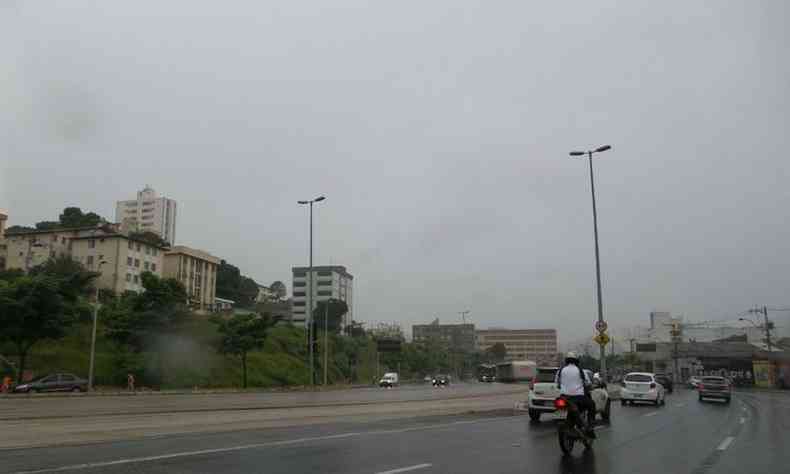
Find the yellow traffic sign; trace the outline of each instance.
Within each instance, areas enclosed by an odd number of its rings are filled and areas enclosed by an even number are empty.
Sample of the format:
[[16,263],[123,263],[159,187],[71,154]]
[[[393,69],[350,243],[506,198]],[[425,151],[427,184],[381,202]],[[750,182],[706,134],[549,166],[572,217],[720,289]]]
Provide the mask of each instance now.
[[600,345],[604,346],[610,342],[610,337],[605,333],[600,333],[593,338],[594,341]]

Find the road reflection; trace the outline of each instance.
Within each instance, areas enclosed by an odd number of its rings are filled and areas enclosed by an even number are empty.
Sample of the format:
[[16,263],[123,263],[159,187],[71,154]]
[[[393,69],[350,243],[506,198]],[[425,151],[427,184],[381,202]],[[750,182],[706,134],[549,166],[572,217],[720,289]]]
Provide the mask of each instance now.
[[579,455],[567,456],[559,456],[558,472],[561,474],[593,474],[597,473],[594,450],[586,450]]

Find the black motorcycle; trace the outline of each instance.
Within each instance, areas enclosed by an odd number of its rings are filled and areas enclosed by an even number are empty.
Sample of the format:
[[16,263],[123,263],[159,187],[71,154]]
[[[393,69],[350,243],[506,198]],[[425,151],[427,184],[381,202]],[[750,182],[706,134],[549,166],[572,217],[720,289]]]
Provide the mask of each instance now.
[[581,442],[586,449],[591,449],[593,443],[593,439],[585,434],[587,426],[577,406],[568,399],[564,397],[555,398],[554,404],[556,409],[554,417],[557,422],[558,438],[560,448],[565,455],[570,455],[577,441]]

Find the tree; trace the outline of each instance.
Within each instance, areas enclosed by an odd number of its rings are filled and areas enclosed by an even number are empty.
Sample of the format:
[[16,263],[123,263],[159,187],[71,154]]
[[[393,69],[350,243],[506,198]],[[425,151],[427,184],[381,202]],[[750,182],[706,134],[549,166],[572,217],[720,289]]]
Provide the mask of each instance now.
[[492,346],[486,350],[487,354],[493,362],[500,362],[504,361],[507,355],[507,351],[506,346],[502,343],[497,343]]
[[26,232],[36,230],[34,227],[27,226],[13,225],[11,226],[10,226],[5,229],[6,233],[11,234],[19,232]]
[[160,247],[170,247],[170,243],[162,238],[161,236],[153,232],[149,231],[144,231],[140,232],[129,232],[129,238],[141,240],[152,245]]
[[274,293],[276,298],[279,300],[285,299],[287,296],[287,289],[284,283],[280,281],[274,281],[270,286],[270,290]]
[[85,215],[79,207],[66,207],[60,215],[59,220],[60,226],[65,227],[84,227],[95,226],[104,221],[102,217],[93,212],[89,212]]
[[88,270],[80,263],[67,256],[60,256],[50,258],[44,263],[35,267],[30,270],[30,275],[49,275],[54,276],[61,280],[60,288],[62,296],[70,303],[77,303],[80,298],[88,296],[92,291],[92,284],[99,274]]
[[262,349],[269,331],[278,322],[268,314],[260,315],[252,313],[237,314],[227,319],[218,316],[211,319],[217,325],[221,338],[217,348],[218,352],[224,355],[234,357],[240,361],[242,368],[242,380],[243,388],[247,389],[247,360],[249,352]]
[[28,354],[35,345],[45,340],[57,340],[63,337],[70,326],[76,321],[78,316],[74,311],[77,306],[68,304],[63,295],[62,281],[55,276],[43,274],[20,277],[10,281],[0,281],[0,328],[0,338],[13,344],[16,349],[19,360],[18,367],[17,382],[21,384]]
[[239,268],[222,260],[217,270],[216,289],[216,295],[221,298],[231,299],[236,302],[237,306],[245,308],[253,308],[258,292],[258,284],[251,278],[241,275]]
[[35,224],[35,229],[38,230],[48,230],[55,229],[61,227],[60,223],[56,221],[42,221]]
[[348,313],[348,306],[344,301],[332,298],[328,300],[318,302],[313,311],[313,321],[318,331],[323,331],[325,326],[325,317],[326,319],[326,326],[331,333],[336,334],[340,332],[343,320],[343,316]]

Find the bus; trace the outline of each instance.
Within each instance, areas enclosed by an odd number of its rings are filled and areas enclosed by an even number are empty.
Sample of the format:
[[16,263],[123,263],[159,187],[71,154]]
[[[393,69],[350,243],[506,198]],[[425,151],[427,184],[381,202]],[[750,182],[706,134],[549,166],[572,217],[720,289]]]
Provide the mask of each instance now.
[[482,364],[477,367],[477,374],[479,382],[494,382],[496,378],[496,365],[490,364]]

